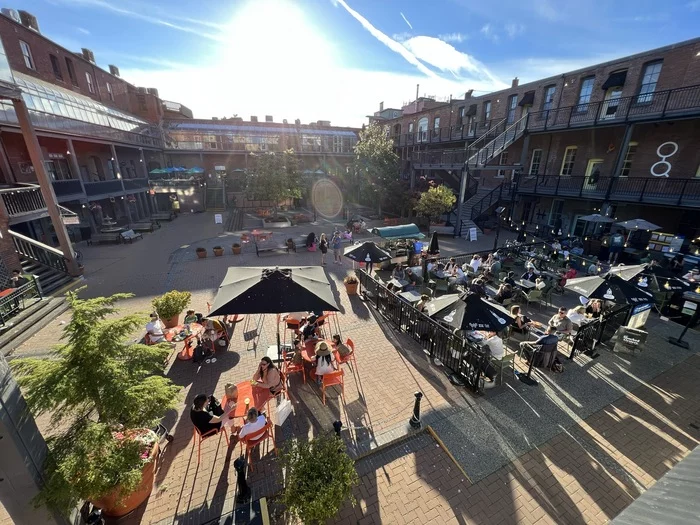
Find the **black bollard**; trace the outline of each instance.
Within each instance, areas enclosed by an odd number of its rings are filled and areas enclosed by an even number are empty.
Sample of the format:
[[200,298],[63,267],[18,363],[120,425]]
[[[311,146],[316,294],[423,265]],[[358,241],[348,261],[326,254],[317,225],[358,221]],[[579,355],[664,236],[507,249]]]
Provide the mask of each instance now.
[[413,412],[412,416],[409,422],[412,428],[421,428],[420,413],[420,403],[423,396],[422,392],[415,392],[415,400]]
[[341,436],[340,431],[341,433],[342,423],[341,421],[335,421],[334,423],[333,421],[333,426],[336,436],[340,438]]
[[234,461],[233,465],[237,475],[237,491],[236,502],[240,504],[245,503],[249,500],[251,492],[246,481],[246,461],[244,456],[241,456]]

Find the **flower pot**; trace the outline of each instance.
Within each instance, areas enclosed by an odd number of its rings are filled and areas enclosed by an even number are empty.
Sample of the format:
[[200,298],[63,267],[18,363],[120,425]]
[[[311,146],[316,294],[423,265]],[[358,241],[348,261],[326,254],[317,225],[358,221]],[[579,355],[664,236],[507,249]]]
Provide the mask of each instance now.
[[207,253],[206,250],[199,250],[197,251],[196,251],[198,259],[199,258],[205,258],[207,257]]
[[239,246],[232,246],[232,253],[235,255],[240,255],[241,253],[241,247]]
[[142,473],[142,479],[140,484],[132,493],[125,495],[120,501],[118,488],[111,493],[99,498],[91,499],[92,504],[102,509],[104,514],[111,517],[121,517],[131,512],[137,508],[147,500],[152,492],[159,448],[157,443],[155,443],[151,452],[151,461],[145,464]]
[[162,319],[162,320],[164,324],[165,328],[173,328],[179,325],[179,314],[168,319]]
[[214,248],[213,250],[214,254],[216,257],[223,256],[224,250],[223,248]]
[[358,283],[356,282],[354,283],[345,283],[346,291],[348,295],[357,295]]

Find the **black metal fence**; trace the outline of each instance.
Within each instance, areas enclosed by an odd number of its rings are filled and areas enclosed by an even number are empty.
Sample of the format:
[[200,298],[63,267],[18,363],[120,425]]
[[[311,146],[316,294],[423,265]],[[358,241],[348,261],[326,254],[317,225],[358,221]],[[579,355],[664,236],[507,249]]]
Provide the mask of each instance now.
[[416,340],[428,351],[431,358],[439,360],[446,368],[450,369],[459,380],[476,393],[481,393],[480,373],[487,358],[486,352],[456,334],[450,329],[438,323],[395,294],[370,276],[363,270],[356,270],[362,291],[369,302],[396,328]]
[[574,340],[569,358],[572,359],[579,353],[588,353],[592,352],[596,344],[600,343],[604,344],[610,341],[619,328],[627,321],[632,305],[621,305],[610,311],[601,318],[588,323],[580,327]]
[[41,298],[41,292],[36,277],[32,277],[32,279],[27,283],[18,287],[8,294],[0,299],[0,325],[5,325],[6,321],[18,313],[26,307],[26,302],[31,299],[37,298]]
[[[511,257],[517,260],[523,261],[527,259],[527,253],[537,249],[542,249],[548,244],[544,242],[527,243],[527,244],[507,242],[504,245],[499,247],[497,250],[507,258]],[[471,261],[475,254],[481,255],[484,260],[494,250],[490,250],[479,251],[437,258],[437,263],[447,264],[453,257],[456,263],[460,266]]]

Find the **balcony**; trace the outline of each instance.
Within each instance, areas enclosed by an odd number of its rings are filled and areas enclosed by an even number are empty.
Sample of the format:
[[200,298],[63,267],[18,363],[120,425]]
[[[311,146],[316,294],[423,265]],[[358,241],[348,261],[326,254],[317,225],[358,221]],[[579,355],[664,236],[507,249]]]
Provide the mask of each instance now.
[[0,188],[0,197],[1,197],[9,218],[9,224],[11,225],[44,217],[48,215],[47,207],[39,187],[35,185],[25,185],[6,188]]
[[149,182],[147,178],[135,178],[133,179],[123,179],[124,187],[127,192],[136,192],[149,189]]
[[95,197],[99,196],[106,197],[116,196],[124,194],[121,180],[118,179],[114,180],[84,183],[85,191],[88,197]]
[[70,179],[66,180],[61,180],[51,181],[58,201],[62,202],[81,199],[85,197],[80,180],[74,179]]
[[681,179],[642,177],[601,177],[593,184],[590,177],[580,176],[571,176],[543,175],[545,176],[523,177],[519,183],[517,193],[521,195],[531,195],[575,198],[661,205],[689,208],[700,208],[700,179]]
[[458,125],[398,135],[393,136],[394,143],[395,147],[400,147],[416,145],[435,144],[451,142],[458,142],[478,138],[495,126],[502,120],[489,120],[481,122],[473,122],[471,126],[463,125]]
[[415,169],[462,169],[467,159],[467,151],[464,149],[455,149],[451,150],[441,150],[414,152],[412,154],[412,164]]
[[617,125],[634,122],[667,120],[700,115],[700,85],[687,87],[595,102],[537,112],[530,112],[528,119],[527,131],[538,132],[584,127]]

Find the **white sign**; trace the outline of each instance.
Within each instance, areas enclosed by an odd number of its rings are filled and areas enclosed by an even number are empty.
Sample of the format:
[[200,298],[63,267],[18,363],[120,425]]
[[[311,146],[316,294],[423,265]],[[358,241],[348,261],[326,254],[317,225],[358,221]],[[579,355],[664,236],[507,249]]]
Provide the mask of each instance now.
[[224,166],[215,166],[215,170],[218,171],[226,171],[226,167]]
[[64,225],[79,225],[80,223],[80,217],[76,215],[77,216],[62,216],[61,218]]
[[215,224],[223,224],[223,219],[222,214],[215,214]]
[[690,316],[694,315],[697,309],[697,304],[693,302],[689,301],[685,301],[682,308],[682,314]]
[[477,228],[474,227],[469,229],[469,240],[472,241],[476,241],[477,239]]

